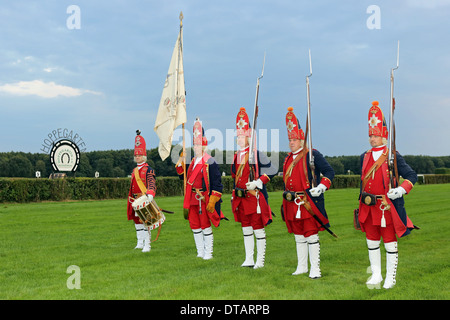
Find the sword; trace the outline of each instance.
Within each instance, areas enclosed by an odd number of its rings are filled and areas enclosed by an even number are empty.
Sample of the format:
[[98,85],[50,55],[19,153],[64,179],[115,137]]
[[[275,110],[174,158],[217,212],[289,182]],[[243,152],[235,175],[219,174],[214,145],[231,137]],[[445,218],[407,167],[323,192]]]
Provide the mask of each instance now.
[[313,217],[325,230],[333,236],[333,237],[338,238],[338,237],[331,229],[324,225],[324,224],[320,219],[313,211],[306,195],[306,193],[304,197],[302,200],[304,203],[303,205],[305,208]]
[[310,213],[321,226],[334,237],[337,238],[339,237],[331,230],[331,229],[324,225],[322,221],[313,213],[310,212]]

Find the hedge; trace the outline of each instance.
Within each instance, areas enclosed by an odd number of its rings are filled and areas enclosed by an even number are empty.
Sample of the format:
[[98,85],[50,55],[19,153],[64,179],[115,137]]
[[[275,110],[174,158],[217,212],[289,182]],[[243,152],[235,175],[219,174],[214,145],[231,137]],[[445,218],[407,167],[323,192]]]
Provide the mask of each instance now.
[[[0,203],[16,202],[20,203],[44,201],[87,200],[118,199],[127,198],[130,185],[130,178],[77,178],[51,179],[8,178],[0,178]],[[157,177],[156,181],[157,193],[157,197],[174,196],[178,196],[183,194],[183,181],[176,177]],[[355,188],[359,187],[360,181],[360,176],[356,175],[336,175],[333,181],[331,188]],[[431,184],[450,183],[450,175],[431,175],[419,176],[419,183]],[[268,191],[278,191],[284,188],[283,181],[281,176],[276,176],[267,185]],[[229,176],[222,177],[223,193],[231,193],[233,186],[233,179]]]

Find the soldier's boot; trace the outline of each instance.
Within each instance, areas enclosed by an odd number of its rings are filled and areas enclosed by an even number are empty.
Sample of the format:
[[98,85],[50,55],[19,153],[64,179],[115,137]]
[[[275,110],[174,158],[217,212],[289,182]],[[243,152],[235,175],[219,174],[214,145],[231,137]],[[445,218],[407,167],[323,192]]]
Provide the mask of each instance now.
[[379,287],[379,286],[383,279],[381,273],[381,258],[380,245],[380,241],[375,241],[367,239],[367,243],[370,263],[371,276],[366,283],[370,288]]
[[303,235],[294,235],[296,246],[298,265],[296,271],[291,275],[296,275],[303,274],[308,272],[308,246],[307,241]]

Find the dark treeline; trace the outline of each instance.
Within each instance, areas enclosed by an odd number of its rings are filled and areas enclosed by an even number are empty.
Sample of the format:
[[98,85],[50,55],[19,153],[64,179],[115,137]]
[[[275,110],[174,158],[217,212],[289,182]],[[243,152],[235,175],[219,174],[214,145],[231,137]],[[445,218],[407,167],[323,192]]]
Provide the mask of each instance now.
[[[128,177],[136,165],[133,158],[133,149],[123,150],[93,151],[82,153],[79,167],[75,175],[77,177],[94,177],[95,172],[99,172],[100,177]],[[35,171],[41,171],[41,177],[48,177],[53,171],[50,162],[50,158],[49,154],[35,153],[13,152],[8,152],[4,153],[0,153],[0,177],[21,177],[30,178],[35,177]],[[404,157],[407,163],[419,174],[450,173],[450,156],[443,156],[405,155]],[[360,174],[360,155],[352,156],[324,156],[334,169],[336,174]],[[149,165],[155,169],[157,176],[176,176],[175,164],[169,156],[163,163],[159,156],[157,148],[146,151]],[[230,163],[232,162],[234,152],[230,151],[226,152],[221,152],[214,149],[211,153],[219,163],[220,171],[228,175],[230,174]],[[282,172],[282,167],[284,159],[288,152],[270,153],[269,151],[268,155],[273,162],[278,159],[279,172]],[[193,155],[188,148],[187,153]],[[68,176],[73,176],[73,173],[69,173]]]

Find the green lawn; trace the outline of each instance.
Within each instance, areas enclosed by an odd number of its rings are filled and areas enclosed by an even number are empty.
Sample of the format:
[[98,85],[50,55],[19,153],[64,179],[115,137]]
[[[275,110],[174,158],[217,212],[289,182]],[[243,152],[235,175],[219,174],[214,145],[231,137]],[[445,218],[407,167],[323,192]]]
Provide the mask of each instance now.
[[[158,204],[163,208],[177,212],[172,215],[167,214],[159,239],[153,243],[151,252],[147,254],[133,249],[136,241],[133,223],[126,219],[126,200],[34,203],[26,204],[0,204],[0,299],[48,300],[61,299],[96,299],[200,300],[209,299],[229,300],[301,300],[306,299],[357,300],[446,300],[450,299],[449,286],[449,240],[450,184],[436,185],[417,185],[406,198],[406,208],[412,222],[422,228],[399,240],[399,262],[396,285],[392,290],[366,288],[365,282],[369,276],[366,271],[369,264],[364,234],[353,229],[352,213],[357,204],[358,189],[333,189],[326,192],[326,205],[332,229],[340,238],[335,239],[325,231],[320,233],[322,279],[312,280],[306,275],[292,276],[297,260],[293,235],[288,233],[279,213],[281,202],[281,192],[270,193],[270,204],[277,215],[273,223],[266,228],[267,238],[266,267],[256,270],[239,267],[244,259],[241,225],[235,222],[230,210],[230,195],[224,195],[223,211],[230,221],[222,221],[220,228],[214,228],[214,259],[207,261],[197,258],[192,233],[182,214],[182,197],[157,198]],[[68,289],[67,282],[72,273],[67,273],[68,266],[79,266],[81,277],[81,289]],[[384,249],[382,249],[383,265],[384,270]]]

